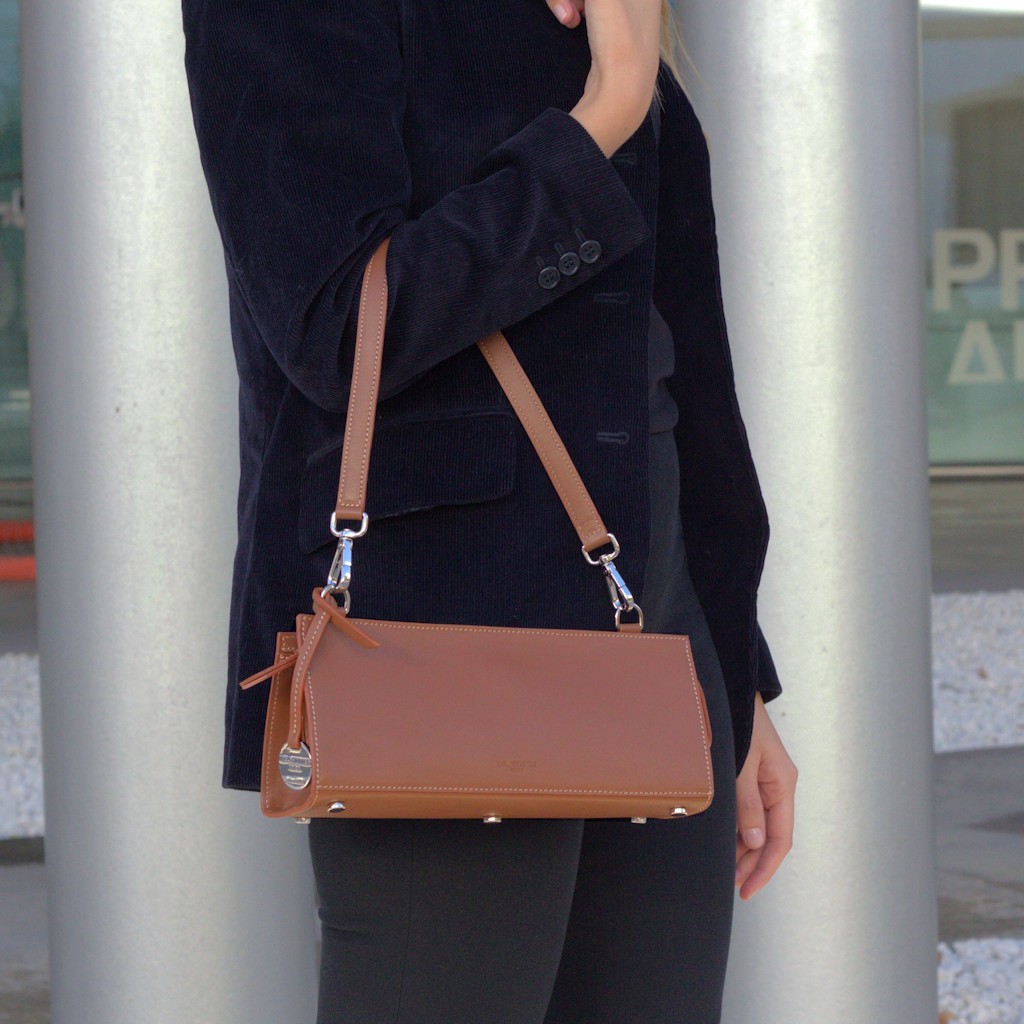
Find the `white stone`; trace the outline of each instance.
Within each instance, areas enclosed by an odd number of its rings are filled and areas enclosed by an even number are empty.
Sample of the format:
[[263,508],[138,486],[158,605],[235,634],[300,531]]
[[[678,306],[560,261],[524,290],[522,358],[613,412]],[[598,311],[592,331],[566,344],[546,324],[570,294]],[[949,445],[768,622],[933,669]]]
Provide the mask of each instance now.
[[38,656],[25,654],[5,654],[0,657],[0,778],[4,779],[0,791],[0,838],[43,835],[43,800]]
[[995,593],[986,592],[936,595],[932,599],[933,688],[935,748],[938,752],[1024,744],[1024,590]]
[[988,938],[964,940],[939,944],[940,961],[938,971],[939,1009],[952,1015],[953,1024],[1024,1024],[1024,940]]

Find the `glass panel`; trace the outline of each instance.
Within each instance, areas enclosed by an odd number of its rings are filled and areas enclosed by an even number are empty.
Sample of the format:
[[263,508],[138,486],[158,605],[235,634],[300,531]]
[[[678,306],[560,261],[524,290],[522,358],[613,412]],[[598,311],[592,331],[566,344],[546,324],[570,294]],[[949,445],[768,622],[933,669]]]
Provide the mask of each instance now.
[[[923,56],[925,209],[929,247],[928,311],[929,441],[932,464],[1024,464],[1024,311],[1021,300],[1024,281],[1024,3],[1014,5],[1019,14],[999,14],[978,10],[979,4],[954,5],[944,0],[945,10],[925,10]],[[1006,10],[1007,3],[986,5]]]
[[30,475],[29,434],[29,403],[24,298],[24,216],[22,198],[22,179],[20,93],[18,54],[18,0],[0,0],[0,480],[27,479]]

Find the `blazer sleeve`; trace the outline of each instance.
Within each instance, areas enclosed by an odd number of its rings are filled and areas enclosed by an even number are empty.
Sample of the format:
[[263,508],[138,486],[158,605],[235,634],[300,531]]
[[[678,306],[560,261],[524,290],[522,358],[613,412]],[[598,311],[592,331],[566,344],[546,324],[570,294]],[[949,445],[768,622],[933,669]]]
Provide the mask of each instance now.
[[783,693],[780,680],[770,650],[759,625],[757,629],[757,670],[758,674],[757,691],[762,695],[762,701],[766,704]]
[[[389,291],[380,398],[391,397],[435,365],[492,332],[515,323],[584,283],[652,234],[616,169],[586,129],[566,111],[549,105],[467,170],[463,183],[411,219],[412,182],[402,134],[406,95],[400,30],[395,0],[347,0],[329,4],[307,0],[183,0],[186,75],[201,161],[229,270],[258,333],[289,380],[314,403],[331,411],[345,408],[354,352],[359,289],[364,266],[385,236],[392,236],[386,263]],[[575,251],[583,239],[597,241],[600,255],[548,289],[539,282],[540,268],[557,264],[556,242]],[[437,159],[445,159],[442,137]]]

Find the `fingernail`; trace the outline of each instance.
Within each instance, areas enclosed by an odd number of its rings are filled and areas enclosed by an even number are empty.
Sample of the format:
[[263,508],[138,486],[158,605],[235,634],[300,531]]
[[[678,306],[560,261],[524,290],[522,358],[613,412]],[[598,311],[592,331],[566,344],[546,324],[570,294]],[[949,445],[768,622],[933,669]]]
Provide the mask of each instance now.
[[755,847],[760,845],[763,834],[761,828],[750,828],[743,831],[744,841],[748,847]]
[[555,4],[555,12],[560,22],[564,23],[569,19],[569,10],[564,4]]

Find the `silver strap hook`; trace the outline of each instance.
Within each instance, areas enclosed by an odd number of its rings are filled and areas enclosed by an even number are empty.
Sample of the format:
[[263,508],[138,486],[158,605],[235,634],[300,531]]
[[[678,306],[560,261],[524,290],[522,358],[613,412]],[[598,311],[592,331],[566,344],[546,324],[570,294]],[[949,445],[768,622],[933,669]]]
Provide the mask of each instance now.
[[349,611],[351,604],[349,589],[352,577],[352,558],[353,540],[364,535],[368,527],[368,517],[366,513],[362,513],[360,529],[356,530],[339,527],[336,513],[332,512],[330,519],[330,530],[339,540],[328,574],[327,582],[321,592],[322,597],[332,593],[342,593],[345,612]]
[[636,603],[630,590],[614,563],[614,559],[620,552],[620,546],[614,534],[609,533],[608,538],[612,546],[612,550],[595,558],[591,556],[584,545],[583,550],[584,556],[589,564],[602,567],[615,615],[616,628],[621,630],[621,616],[624,611],[636,611],[641,630],[643,626],[643,612]]

